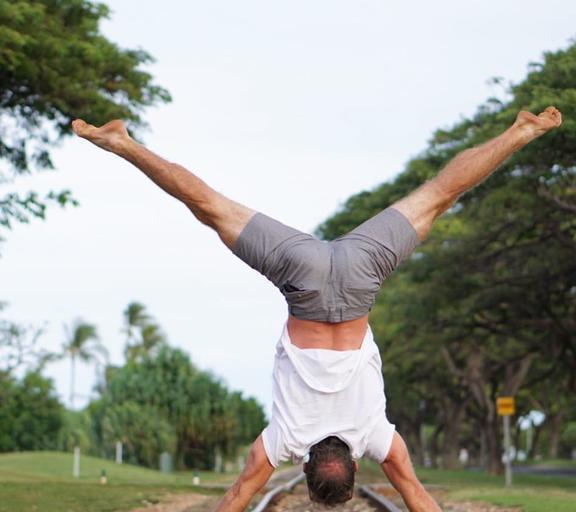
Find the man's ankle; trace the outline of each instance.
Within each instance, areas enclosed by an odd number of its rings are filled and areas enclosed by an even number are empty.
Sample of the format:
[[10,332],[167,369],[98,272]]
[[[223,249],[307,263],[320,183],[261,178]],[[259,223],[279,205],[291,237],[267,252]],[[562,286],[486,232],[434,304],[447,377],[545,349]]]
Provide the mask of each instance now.
[[135,140],[128,136],[126,137],[120,137],[111,144],[110,149],[111,152],[121,157],[126,157],[132,153],[134,148],[139,145]]

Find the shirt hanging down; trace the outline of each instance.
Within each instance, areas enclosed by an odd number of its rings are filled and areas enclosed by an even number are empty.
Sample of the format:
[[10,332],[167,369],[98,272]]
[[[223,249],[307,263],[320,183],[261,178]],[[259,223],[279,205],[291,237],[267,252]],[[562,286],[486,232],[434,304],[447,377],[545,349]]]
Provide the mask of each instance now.
[[271,421],[261,435],[269,462],[275,467],[281,462],[291,459],[296,464],[300,463],[309,452],[310,447],[329,436],[336,436],[347,444],[354,460],[366,456],[381,464],[386,459],[392,440],[395,428],[386,418],[386,403],[379,351],[368,328],[360,349],[341,351],[321,349],[300,349],[291,343],[286,325],[277,346],[273,374],[273,408]]

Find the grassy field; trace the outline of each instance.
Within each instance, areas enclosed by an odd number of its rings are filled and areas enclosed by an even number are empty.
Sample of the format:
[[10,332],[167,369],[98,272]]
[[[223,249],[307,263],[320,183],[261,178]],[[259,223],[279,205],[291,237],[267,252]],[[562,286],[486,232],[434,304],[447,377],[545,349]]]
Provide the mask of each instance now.
[[[420,469],[416,470],[419,477],[425,485],[437,485],[443,488],[442,496],[447,501],[480,501],[503,507],[518,507],[524,512],[576,512],[576,477],[545,476],[522,474],[514,475],[512,489],[504,488],[504,476],[492,476],[473,471],[455,471]],[[362,464],[362,470],[380,481],[384,481],[379,467],[368,462]],[[539,464],[543,467],[555,467],[574,468],[573,464],[556,462],[549,466],[544,463]]]
[[[128,465],[117,465],[110,461],[84,456],[81,460],[81,475],[79,479],[72,478],[72,454],[52,452],[0,454],[0,512],[91,512],[124,511],[150,503],[157,503],[164,495],[183,492],[204,494],[221,493],[221,489],[210,487],[216,484],[229,484],[236,478],[235,474],[200,473],[202,486],[192,487],[192,473],[177,473],[166,475],[156,471]],[[504,488],[503,477],[488,476],[478,472],[430,470],[421,470],[417,472],[425,484],[441,485],[445,492],[445,499],[451,501],[482,501],[501,506],[518,506],[525,512],[576,512],[576,478],[523,475],[515,475],[512,489]],[[385,482],[379,466],[363,462],[361,471],[370,481]],[[106,470],[109,483],[105,487],[99,484],[100,471]],[[566,464],[552,464],[556,467]]]
[[460,471],[421,470],[418,473],[423,482],[441,485],[448,490],[448,498],[453,501],[482,501],[501,506],[514,507],[519,507],[525,512],[576,512],[576,478],[570,477],[561,477],[526,475],[514,475],[512,488],[508,489],[504,487],[504,477],[484,475],[478,472]]
[[[29,511],[54,512],[96,512],[129,510],[147,503],[156,503],[165,493],[196,492],[204,494],[219,493],[223,491],[203,486],[195,487],[191,486],[193,474],[184,472],[167,475],[156,471],[128,465],[118,465],[110,461],[86,456],[81,457],[81,475],[79,479],[72,478],[72,463],[73,459],[71,454],[52,452],[0,454],[0,512],[25,512]],[[200,472],[201,484],[209,485],[230,483],[236,478],[234,474],[223,475],[205,472]],[[108,477],[108,485],[99,485],[100,472],[104,469]]]
[[524,466],[537,468],[541,467],[559,469],[565,469],[576,470],[576,460],[558,459],[549,459],[545,461],[533,461],[524,464]]

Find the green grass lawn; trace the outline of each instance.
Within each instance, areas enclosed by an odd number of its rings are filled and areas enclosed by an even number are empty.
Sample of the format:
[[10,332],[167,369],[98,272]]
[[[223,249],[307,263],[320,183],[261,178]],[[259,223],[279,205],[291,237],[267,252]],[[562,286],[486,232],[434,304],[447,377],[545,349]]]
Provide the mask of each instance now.
[[417,473],[424,483],[443,485],[448,490],[448,499],[455,501],[480,500],[500,506],[519,507],[525,512],[576,512],[576,477],[566,477],[526,475],[514,475],[513,485],[510,489],[504,488],[504,476],[496,476],[486,475],[480,472],[464,471],[422,470]]
[[[178,472],[170,474],[163,474],[157,471],[127,464],[118,465],[111,461],[89,456],[81,456],[80,479],[72,479],[73,454],[69,453],[55,452],[24,452],[21,453],[0,454],[0,481],[25,481],[51,479],[49,480],[60,479],[97,483],[102,469],[106,471],[110,484],[128,483],[133,484],[191,485],[193,472]],[[221,483],[232,482],[235,478],[236,474],[222,474],[210,472],[200,472],[201,483]]]
[[543,468],[566,469],[572,469],[576,470],[576,460],[558,459],[546,459],[548,460],[533,461],[522,463],[523,466],[526,466],[538,468],[542,467]]
[[[184,472],[169,474],[125,464],[118,465],[110,461],[93,457],[81,456],[81,477],[77,479],[72,477],[73,454],[54,452],[26,452],[0,455],[0,512],[40,511],[45,512],[85,512],[122,511],[141,506],[146,502],[156,503],[166,493],[189,492],[208,494],[223,491],[204,486],[192,487],[192,472]],[[237,475],[200,472],[201,484],[209,485],[231,483]],[[100,485],[99,479],[102,468],[107,471],[108,485]]]
[[[154,503],[168,493],[195,492],[203,494],[219,493],[223,491],[209,487],[215,484],[230,484],[237,474],[200,473],[201,483],[207,486],[192,487],[192,472],[175,473],[168,475],[156,471],[128,465],[117,465],[112,462],[94,457],[82,456],[80,479],[72,478],[72,454],[51,452],[0,454],[0,512],[91,512],[124,511],[141,506],[146,502]],[[471,471],[452,471],[419,469],[418,474],[424,483],[439,485],[445,490],[445,499],[451,501],[479,500],[502,506],[518,506],[525,512],[576,512],[576,478],[526,475],[515,475],[512,489],[505,489],[503,477],[497,477]],[[363,461],[361,471],[372,481],[386,481],[378,466]],[[98,482],[102,468],[107,472],[109,484],[103,486]]]
[[[524,475],[514,475],[512,488],[508,489],[504,487],[504,477],[488,475],[481,472],[464,470],[454,471],[424,469],[418,468],[417,473],[422,482],[426,485],[437,485],[442,487],[442,496],[447,501],[481,501],[504,507],[518,507],[525,512],[576,512],[576,477],[571,477]],[[380,469],[377,465],[363,461],[361,471],[367,473],[371,481],[376,477],[378,481],[385,482]],[[551,467],[558,467],[552,463]]]

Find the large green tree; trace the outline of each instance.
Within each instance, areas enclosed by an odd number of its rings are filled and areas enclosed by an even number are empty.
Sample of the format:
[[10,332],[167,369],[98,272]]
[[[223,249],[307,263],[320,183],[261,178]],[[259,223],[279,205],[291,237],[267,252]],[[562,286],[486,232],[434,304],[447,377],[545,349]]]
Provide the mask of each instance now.
[[122,452],[126,454],[125,460],[130,463],[144,465],[150,467],[157,467],[160,454],[164,452],[175,453],[176,435],[173,427],[166,418],[158,414],[158,410],[154,407],[149,405],[143,405],[130,401],[125,401],[104,407],[100,425],[102,437],[101,441],[103,446],[109,447],[107,451],[111,451],[117,441],[121,441],[124,448]]
[[492,178],[459,199],[456,205],[436,224],[430,236],[403,268],[386,282],[370,319],[383,356],[390,414],[415,440],[422,422],[434,422],[444,464],[453,464],[458,447],[464,443],[490,471],[499,471],[501,455],[499,424],[495,411],[495,398],[502,394],[518,394],[520,413],[527,413],[536,401],[538,387],[546,386],[552,403],[545,403],[548,424],[557,423],[552,432],[562,432],[561,419],[571,419],[555,413],[563,396],[576,391],[576,178],[576,44],[564,50],[545,54],[543,63],[532,65],[525,80],[510,88],[508,102],[490,99],[470,118],[435,133],[428,148],[391,182],[349,198],[343,209],[319,227],[319,234],[328,239],[346,232],[434,176],[457,152],[481,143],[505,130],[521,108],[537,112],[552,104],[561,110],[565,119],[562,128],[534,142],[508,160]]
[[124,311],[124,331],[127,336],[125,366],[107,368],[104,385],[99,388],[100,398],[89,405],[88,410],[92,419],[93,449],[101,455],[110,456],[117,440],[124,442],[126,458],[132,462],[155,467],[161,452],[166,451],[175,455],[178,467],[214,468],[218,453],[222,460],[235,456],[239,448],[253,441],[265,426],[265,417],[261,406],[252,398],[244,398],[240,392],[231,392],[217,377],[196,367],[186,353],[169,345],[160,327],[142,304],[132,301]]
[[[102,35],[99,26],[101,20],[109,17],[109,9],[103,4],[86,0],[0,0],[0,158],[5,164],[0,169],[0,185],[4,187],[17,176],[39,169],[53,168],[50,152],[56,142],[71,133],[70,123],[74,118],[82,117],[95,124],[101,124],[113,118],[125,119],[133,129],[143,124],[141,115],[144,107],[171,100],[167,91],[153,83],[152,76],[142,68],[153,59],[143,50],[123,49]],[[46,206],[49,202],[69,203],[71,199],[70,191],[53,191],[44,198],[34,192],[24,193],[8,192],[0,197],[0,226],[8,228],[15,222],[26,222],[32,217],[44,217]]]
[[[196,368],[183,351],[164,344],[152,354],[143,353],[137,358],[128,360],[126,365],[111,373],[101,398],[90,406],[98,444],[104,453],[111,453],[115,439],[125,441],[128,457],[135,462],[146,465],[156,465],[160,452],[166,450],[175,454],[178,466],[213,468],[216,454],[232,457],[238,448],[254,440],[264,427],[265,419],[261,407],[252,399],[245,399],[238,393],[232,393],[215,377]],[[141,421],[137,421],[140,414],[154,417]]]
[[52,381],[43,377],[37,372],[29,372],[21,380],[0,370],[0,452],[13,451],[56,449],[58,440],[58,434],[63,422],[63,408],[56,396]]

